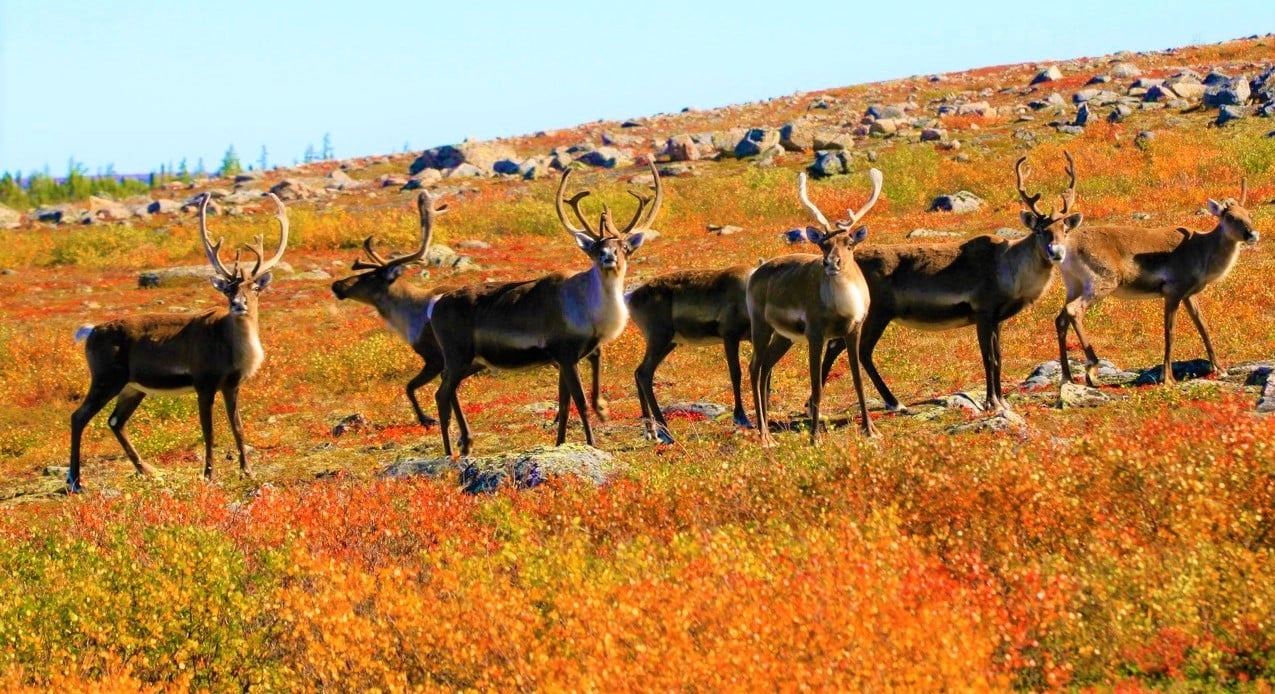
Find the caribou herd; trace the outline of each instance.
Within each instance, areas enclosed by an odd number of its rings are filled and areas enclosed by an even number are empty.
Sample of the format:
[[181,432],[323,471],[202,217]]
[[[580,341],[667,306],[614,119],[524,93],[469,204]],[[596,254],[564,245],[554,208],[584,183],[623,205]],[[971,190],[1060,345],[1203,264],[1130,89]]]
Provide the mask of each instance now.
[[[386,259],[367,237],[353,275],[332,284],[334,297],[368,304],[425,362],[420,372],[407,383],[406,393],[422,427],[437,423],[421,407],[416,390],[440,376],[435,402],[445,456],[469,456],[473,439],[457,392],[463,380],[481,371],[552,365],[558,369],[557,445],[565,442],[571,403],[575,405],[588,445],[596,443],[577,365],[587,357],[592,373],[589,405],[601,421],[609,411],[599,392],[601,352],[633,319],[645,339],[645,351],[634,377],[647,437],[668,444],[674,440],[655,396],[654,373],[678,345],[722,344],[732,385],[734,424],[757,427],[762,445],[772,445],[768,415],[772,369],[796,341],[805,341],[809,351],[811,444],[819,435],[821,393],[835,359],[846,352],[859,404],[862,434],[878,435],[865,402],[860,363],[890,411],[906,409],[886,384],[873,359],[874,348],[891,321],[930,332],[974,325],[981,351],[989,412],[1008,411],[1001,385],[1001,324],[1041,298],[1058,268],[1066,287],[1066,301],[1055,321],[1064,384],[1072,379],[1066,352],[1067,329],[1073,327],[1087,359],[1086,380],[1094,386],[1098,361],[1081,322],[1087,308],[1107,297],[1164,300],[1164,383],[1171,383],[1172,330],[1178,307],[1183,305],[1202,338],[1213,369],[1221,368],[1194,296],[1230,271],[1242,244],[1259,240],[1245,203],[1247,184],[1242,182],[1239,199],[1207,200],[1216,227],[1208,231],[1085,224],[1076,207],[1076,167],[1067,153],[1068,188],[1060,194],[1059,207],[1041,210],[1041,194],[1027,192],[1027,156],[1015,164],[1022,224],[1031,233],[1014,241],[986,234],[959,241],[881,245],[865,243],[868,228],[858,225],[881,196],[883,174],[872,168],[869,200],[844,220],[831,222],[807,196],[805,174],[798,175],[798,199],[816,222],[801,232],[819,253],[784,255],[756,265],[675,271],[652,278],[625,294],[628,258],[639,250],[662,205],[663,190],[658,170],[652,163],[653,194],[633,192],[638,207],[628,222],[619,226],[605,204],[593,225],[581,206],[589,191],[566,195],[572,169],[563,172],[553,203],[558,217],[590,264],[574,274],[555,272],[531,280],[423,287],[401,280],[406,268],[426,257],[438,218],[447,210],[427,191],[419,193],[420,240],[414,251]],[[199,209],[200,238],[217,288],[228,304],[194,315],[144,313],[78,329],[92,377],[88,393],[71,418],[70,490],[80,490],[81,438],[85,427],[111,399],[116,401],[107,423],[139,474],[153,474],[126,437],[125,424],[147,395],[195,391],[204,441],[204,477],[212,477],[212,407],[221,392],[243,474],[250,474],[238,409],[238,386],[256,373],[264,358],[258,330],[258,300],[288,244],[288,219],[283,203],[271,194],[280,226],[278,249],[267,260],[261,235],[245,249],[253,256],[250,268],[238,251],[228,269],[207,230],[207,195]],[[749,371],[755,419],[750,423],[741,394],[740,342],[753,343]],[[455,451],[451,434],[453,415],[459,430]]]

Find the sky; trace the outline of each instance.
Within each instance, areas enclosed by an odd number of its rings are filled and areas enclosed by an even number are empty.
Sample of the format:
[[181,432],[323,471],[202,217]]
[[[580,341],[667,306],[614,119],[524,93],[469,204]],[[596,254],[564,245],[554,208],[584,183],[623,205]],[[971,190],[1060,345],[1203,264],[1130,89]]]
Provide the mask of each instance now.
[[697,107],[712,107],[864,82],[995,65],[1208,43],[1275,31],[1275,0],[1168,1],[1072,0],[1066,3],[812,0],[797,3],[704,0],[625,2],[590,1],[334,2],[327,0],[199,3],[146,0],[0,0],[0,171],[65,173],[71,158],[93,171],[142,173],[182,161],[215,169],[230,145],[245,164],[257,162],[264,145],[269,165],[290,165],[328,134],[336,158],[422,149],[471,137],[485,139]]

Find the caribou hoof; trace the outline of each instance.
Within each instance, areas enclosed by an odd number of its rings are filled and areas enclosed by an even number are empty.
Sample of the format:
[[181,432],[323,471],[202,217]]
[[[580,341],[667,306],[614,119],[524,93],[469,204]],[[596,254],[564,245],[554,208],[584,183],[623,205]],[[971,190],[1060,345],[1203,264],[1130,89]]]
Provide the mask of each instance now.
[[747,416],[741,413],[736,413],[733,418],[734,423],[737,427],[747,429],[753,428],[753,425]]

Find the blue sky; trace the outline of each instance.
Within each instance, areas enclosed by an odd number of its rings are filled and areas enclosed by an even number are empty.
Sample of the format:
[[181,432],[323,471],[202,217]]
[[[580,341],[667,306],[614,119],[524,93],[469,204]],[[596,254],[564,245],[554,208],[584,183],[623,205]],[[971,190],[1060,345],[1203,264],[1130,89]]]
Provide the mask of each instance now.
[[290,164],[329,133],[337,157],[420,149],[469,137],[486,138],[694,107],[705,108],[860,82],[984,66],[1204,43],[1275,31],[1275,2],[1265,0],[1174,3],[1073,0],[1069,3],[971,2],[736,2],[392,2],[224,2],[0,0],[0,170],[64,172],[72,156],[93,171],[112,164],[118,172],[144,172],[183,158],[214,168],[232,143],[245,163],[254,162],[265,144],[271,164]]

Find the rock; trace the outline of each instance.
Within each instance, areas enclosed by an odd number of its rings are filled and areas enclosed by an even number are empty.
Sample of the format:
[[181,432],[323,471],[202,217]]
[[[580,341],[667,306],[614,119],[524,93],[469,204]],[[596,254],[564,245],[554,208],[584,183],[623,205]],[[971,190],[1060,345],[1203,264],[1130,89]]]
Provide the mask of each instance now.
[[1090,115],[1090,111],[1088,102],[1080,104],[1072,124],[1083,128],[1087,125]]
[[896,134],[898,130],[899,121],[892,119],[880,119],[872,122],[869,126],[869,135],[888,136]]
[[520,175],[520,162],[509,159],[503,159],[494,163],[492,169],[494,173],[502,175],[509,175],[513,176]]
[[661,177],[696,176],[698,173],[695,168],[689,164],[683,163],[674,163],[659,166],[658,170]]
[[[211,266],[206,264],[183,266],[174,266],[143,271],[138,276],[138,287],[154,287],[164,285],[176,280],[198,279],[202,280],[213,277],[214,271]],[[294,270],[287,261],[281,261],[272,269],[276,276],[280,274],[293,274]]]
[[360,187],[361,184],[351,177],[344,171],[340,168],[332,170],[328,175],[329,180],[325,187],[338,190],[350,190]]
[[909,239],[924,238],[956,238],[964,235],[959,232],[935,230],[924,228],[917,228],[907,233],[905,237]]
[[949,427],[947,431],[951,434],[970,433],[1003,433],[1008,431],[1025,429],[1026,424],[1022,417],[1012,412],[1003,413],[984,417],[962,424]]
[[1210,85],[1206,80],[1205,84],[1209,85],[1203,95],[1203,101],[1206,106],[1219,107],[1228,105],[1237,106],[1242,106],[1246,104],[1251,94],[1250,86],[1247,77],[1241,75],[1224,83]]
[[1007,240],[1012,240],[1025,237],[1030,233],[1023,229],[1005,227],[1001,227],[994,230],[993,234]]
[[532,180],[543,177],[549,174],[552,168],[551,159],[547,157],[532,157],[521,162],[518,166],[518,174],[525,180]]
[[1091,85],[1109,83],[1112,79],[1110,75],[1104,74],[1097,74],[1092,77],[1086,82],[1086,86]]
[[673,162],[694,161],[701,159],[701,153],[698,146],[690,136],[685,134],[680,134],[669,138],[664,151]]
[[32,212],[31,216],[34,221],[47,223],[60,224],[65,220],[70,221],[72,210],[69,206],[63,205],[48,207],[41,207]]
[[1244,107],[1231,105],[1224,105],[1219,108],[1219,113],[1215,121],[1216,126],[1223,126],[1229,123],[1243,118],[1247,115],[1247,111]]
[[247,171],[242,171],[234,176],[233,183],[237,185],[241,184],[254,182],[259,180],[264,177],[264,172],[260,170],[245,170]]
[[1083,89],[1074,93],[1072,97],[1072,102],[1076,104],[1084,103],[1092,99],[1098,95],[1100,90],[1096,89]]
[[131,210],[126,206],[116,201],[96,196],[90,196],[87,201],[89,214],[99,219],[120,220],[127,219],[132,216]]
[[369,420],[361,413],[355,413],[343,417],[333,428],[331,433],[333,437],[339,437],[349,432],[357,432],[365,430],[370,424]]
[[[1172,367],[1174,378],[1178,381],[1201,378],[1213,372],[1212,365],[1205,359],[1193,359],[1193,360],[1173,362]],[[1163,381],[1163,365],[1157,365],[1141,370],[1131,385],[1140,386],[1158,384]]]
[[[431,186],[439,182],[443,179],[444,175],[441,171],[434,169],[427,169],[406,180],[401,184],[401,190],[415,190]],[[387,180],[386,185],[390,184]]]
[[939,196],[931,204],[929,211],[943,211],[957,213],[966,213],[978,210],[985,204],[983,200],[969,191],[960,190],[955,193]]
[[1175,95],[1181,99],[1194,100],[1200,99],[1205,95],[1207,87],[1197,82],[1191,81],[1183,81],[1181,82],[1175,82],[1166,86]]
[[1033,78],[1029,84],[1033,85],[1062,79],[1063,75],[1060,69],[1056,66],[1050,66],[1050,67],[1040,71]]
[[0,228],[7,229],[11,229],[20,226],[23,220],[23,215],[17,211],[0,203]]
[[459,242],[455,245],[458,249],[467,250],[486,250],[491,248],[490,244],[481,240],[475,239],[467,239]]
[[600,138],[603,145],[613,146],[630,147],[638,145],[642,142],[642,138],[631,135],[622,135],[604,131]]
[[1117,123],[1121,122],[1126,118],[1133,113],[1133,109],[1125,104],[1117,104],[1107,117],[1108,122]]
[[1214,70],[1201,80],[1197,75],[1196,79],[1203,82],[1207,86],[1213,87],[1226,85],[1232,80],[1231,76],[1225,74],[1221,72]]
[[753,128],[748,130],[735,146],[733,150],[735,157],[742,158],[760,155],[764,151],[779,144],[780,136],[778,131],[766,128]]
[[1064,134],[1075,135],[1081,135],[1084,131],[1084,127],[1071,124],[1064,124],[1056,127],[1057,131]]
[[307,200],[323,196],[322,192],[297,179],[288,178],[283,180],[271,187],[270,191],[284,201]]
[[1275,412],[1275,371],[1267,376],[1259,399],[1256,405],[1257,412]]
[[1058,404],[1060,408],[1093,407],[1108,404],[1112,401],[1112,398],[1098,389],[1074,383],[1063,383],[1060,388]]
[[792,152],[802,152],[809,151],[814,148],[814,127],[806,120],[798,119],[784,124],[779,130],[779,144],[786,150]]
[[709,231],[719,236],[726,236],[736,234],[745,230],[742,227],[731,225],[708,224],[706,228]]
[[947,137],[947,131],[942,128],[923,128],[920,135],[920,141],[936,141],[945,140]]
[[814,162],[809,168],[810,173],[817,177],[824,177],[849,173],[851,168],[851,157],[849,153],[843,150],[818,151]]
[[706,420],[714,420],[730,413],[730,409],[720,404],[709,402],[678,402],[663,407],[662,412],[667,416],[679,417],[691,419]]
[[409,175],[414,175],[428,168],[443,170],[451,170],[464,164],[469,164],[487,173],[492,172],[492,168],[497,161],[518,159],[517,153],[511,146],[497,142],[487,142],[467,141],[457,145],[447,145],[426,150],[409,166]]
[[1111,67],[1110,74],[1117,79],[1126,79],[1137,78],[1143,73],[1136,65],[1126,62],[1119,62]]
[[519,489],[534,488],[550,477],[561,476],[573,477],[601,486],[613,479],[623,471],[623,467],[611,454],[589,446],[578,444],[566,444],[558,447],[541,446],[522,452],[463,459],[455,464],[450,458],[408,459],[399,461],[380,472],[382,477],[399,478],[419,475],[438,477],[453,471],[458,472],[458,481],[464,492],[473,494],[493,492],[503,486],[511,485]]
[[576,160],[591,166],[611,169],[627,167],[633,165],[633,158],[623,151],[612,147],[603,146],[581,156]]
[[990,117],[996,115],[996,109],[990,106],[987,101],[979,101],[962,104],[957,106],[956,110],[956,114],[961,116],[972,115]]
[[324,270],[315,268],[310,270],[289,275],[281,279],[283,280],[292,281],[324,281],[332,279],[332,275]]
[[468,178],[481,178],[487,176],[489,171],[470,163],[463,163],[448,170],[443,174],[445,179]]
[[813,146],[816,151],[823,150],[849,150],[854,148],[854,136],[850,134],[835,130],[823,129],[815,132],[813,136]]
[[239,205],[252,204],[260,201],[263,194],[262,190],[243,188],[245,189],[238,189],[229,195],[222,199],[223,202],[234,205]]
[[727,131],[715,131],[709,134],[708,138],[712,151],[727,156],[733,156],[735,147],[743,137],[747,130],[740,128],[735,128]]
[[176,201],[168,199],[157,199],[148,204],[146,208],[148,213],[153,214],[175,214],[181,211],[183,204]]
[[[381,187],[403,187],[408,185],[410,179],[404,176],[393,174],[384,174],[376,179]],[[430,169],[429,171],[437,171]]]

